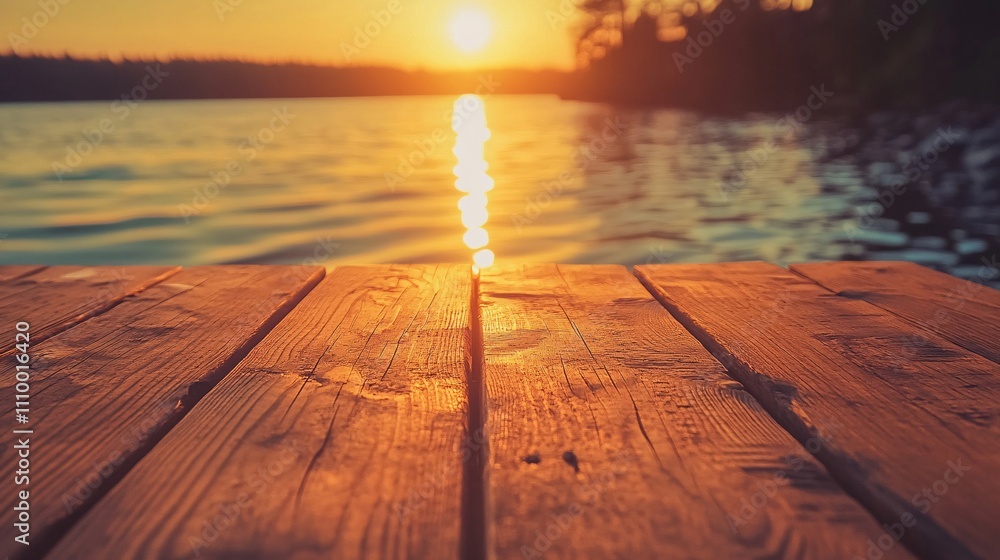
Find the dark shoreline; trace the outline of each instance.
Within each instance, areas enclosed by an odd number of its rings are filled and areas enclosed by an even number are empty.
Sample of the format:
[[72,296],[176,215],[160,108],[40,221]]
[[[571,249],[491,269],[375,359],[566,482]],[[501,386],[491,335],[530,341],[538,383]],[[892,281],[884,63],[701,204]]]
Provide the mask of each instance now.
[[[629,109],[678,109],[714,116],[736,116],[751,113],[778,113],[795,110],[809,95],[809,87],[794,95],[784,94],[770,98],[758,96],[738,103],[712,98],[672,99],[669,92],[633,91],[623,84],[616,88],[593,88],[596,75],[587,71],[535,70],[504,68],[473,71],[440,71],[408,70],[386,67],[343,67],[296,63],[274,64],[227,60],[139,60],[77,59],[69,57],[22,57],[8,54],[0,57],[0,104],[133,100],[287,99],[377,97],[478,94],[555,95],[565,100],[598,103]],[[824,106],[823,114],[860,123],[870,113],[898,108],[896,103],[878,102],[848,88],[818,82],[812,87],[830,87],[837,94]],[[951,102],[930,102],[910,104],[906,108],[915,113],[933,112]],[[732,93],[731,98],[740,99],[742,94]],[[984,104],[970,100],[961,103]]]

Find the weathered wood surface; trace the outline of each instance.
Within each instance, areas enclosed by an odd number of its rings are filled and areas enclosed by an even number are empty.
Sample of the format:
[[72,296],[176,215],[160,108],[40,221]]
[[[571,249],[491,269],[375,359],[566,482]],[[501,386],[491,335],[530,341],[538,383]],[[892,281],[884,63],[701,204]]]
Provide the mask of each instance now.
[[[180,267],[155,267],[151,266],[113,267],[53,266],[31,271],[39,267],[4,267],[0,272],[0,335],[4,341],[13,341],[16,323],[22,321],[30,323],[31,343],[38,343],[72,326],[106,311],[127,297],[163,280],[179,271]],[[0,347],[0,356],[11,353],[12,347]]]
[[[32,347],[34,373],[31,380],[30,421],[25,427],[33,429],[30,472],[31,522],[31,548],[15,543],[13,523],[0,525],[0,556],[43,552],[64,528],[96,501],[222,376],[324,275],[322,269],[252,266],[190,268],[124,301],[103,314]],[[12,511],[15,499],[13,477],[4,476],[0,503],[5,511]],[[6,384],[0,387],[3,418],[13,418],[13,386]],[[20,435],[0,431],[0,446],[9,450]],[[115,554],[101,555],[78,549],[77,558],[128,557]],[[129,268],[126,277],[149,277],[156,272]],[[56,295],[46,283],[32,282],[32,286]],[[66,275],[54,270],[51,283],[62,282]],[[7,362],[5,377],[13,379],[13,365]]]
[[[863,300],[901,317],[925,331],[933,332],[964,348],[1000,364],[1000,292],[980,283],[964,280],[911,263],[903,262],[834,262],[793,265],[791,269],[843,297]],[[995,277],[997,270],[990,265],[984,265],[980,270],[980,276],[983,280]]]
[[802,442],[834,424],[840,428],[817,455],[844,487],[878,516],[925,558],[995,558],[1000,545],[997,521],[1000,517],[1000,430],[997,423],[1000,410],[1000,373],[996,364],[865,302],[839,297],[812,282],[783,269],[762,263],[738,263],[721,265],[639,266],[635,271],[666,307],[722,361],[775,418]]
[[456,558],[460,547],[463,447],[468,403],[465,382],[470,294],[469,267],[456,265],[346,267],[336,269],[136,466],[62,541],[51,557],[55,558],[113,557],[128,558]]
[[[489,443],[488,506],[491,558],[688,558],[850,558],[864,555],[870,539],[878,539],[879,527],[870,514],[838,488],[823,468],[761,408],[704,348],[676,322],[623,266],[534,266],[488,268],[480,284]],[[830,436],[839,442],[842,427],[832,420],[811,446]],[[910,558],[900,545],[882,557]]]
[[45,266],[37,265],[4,265],[0,267],[0,282],[3,282],[16,279],[21,278],[40,271],[46,268]]

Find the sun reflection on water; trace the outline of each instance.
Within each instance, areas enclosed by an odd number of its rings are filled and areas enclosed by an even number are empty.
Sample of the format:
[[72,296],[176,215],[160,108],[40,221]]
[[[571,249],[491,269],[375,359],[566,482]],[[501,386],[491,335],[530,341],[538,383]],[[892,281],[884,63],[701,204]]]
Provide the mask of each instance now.
[[494,181],[487,173],[488,165],[484,156],[485,143],[490,137],[490,131],[487,125],[484,105],[480,96],[468,94],[462,96],[455,101],[452,122],[453,129],[456,133],[456,141],[453,152],[457,158],[457,164],[454,169],[456,189],[467,194],[458,201],[462,224],[467,230],[463,237],[464,243],[474,251],[472,258],[475,271],[491,266],[494,260],[494,252],[487,248],[489,236],[485,226],[489,217],[487,207],[488,199],[486,193],[493,189]]

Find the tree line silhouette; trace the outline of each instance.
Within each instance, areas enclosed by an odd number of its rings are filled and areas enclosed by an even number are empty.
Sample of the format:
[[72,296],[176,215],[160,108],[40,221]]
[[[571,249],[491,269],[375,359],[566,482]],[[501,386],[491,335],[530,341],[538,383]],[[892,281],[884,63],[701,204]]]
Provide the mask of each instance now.
[[153,67],[166,76],[157,88],[140,92],[153,99],[308,97],[439,94],[458,94],[470,92],[485,78],[499,84],[496,93],[555,93],[567,98],[628,104],[681,106],[709,111],[734,111],[780,109],[801,105],[815,87],[824,85],[836,94],[836,104],[858,107],[916,107],[955,98],[995,101],[1000,99],[1000,37],[994,28],[1000,17],[1000,2],[991,0],[641,0],[582,0],[575,38],[579,67],[575,72],[516,70],[468,72],[410,71],[386,67],[336,67],[294,63],[270,64],[230,60],[111,61],[37,56],[0,55],[0,102],[118,99],[132,94]]
[[[272,64],[232,60],[140,60],[76,59],[69,56],[53,57],[8,55],[0,58],[0,102],[64,101],[134,99],[277,98],[449,94],[457,95],[483,89],[484,82],[498,93],[558,93],[566,81],[566,72],[506,69],[498,70],[442,72],[414,71],[384,67],[338,67],[296,63]],[[156,88],[144,88],[143,81],[151,72],[161,77]]]
[[643,0],[584,0],[579,9],[586,15],[578,33],[577,54],[582,67],[572,92],[577,98],[634,103],[651,103],[721,110],[786,108],[802,104],[813,86],[825,84],[845,102],[862,107],[916,107],[958,97],[995,102],[1000,95],[1000,35],[996,32],[1000,3],[993,0],[751,0]]

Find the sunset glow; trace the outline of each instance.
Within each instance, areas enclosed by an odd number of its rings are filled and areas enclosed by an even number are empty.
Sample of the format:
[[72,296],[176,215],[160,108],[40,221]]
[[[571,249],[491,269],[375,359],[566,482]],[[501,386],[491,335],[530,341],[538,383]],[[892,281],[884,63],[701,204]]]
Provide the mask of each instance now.
[[[124,6],[111,0],[93,0],[63,6],[56,18],[42,13],[49,22],[18,48],[20,54],[36,53],[60,56],[128,58],[222,58],[269,62],[297,61],[339,65],[442,69],[497,68],[510,67],[571,69],[575,63],[573,30],[579,16],[567,12],[563,0],[429,0],[415,4],[399,0],[365,0],[319,3],[303,0],[241,2],[234,0],[175,0],[169,3],[153,2],[134,3]],[[31,19],[40,9],[37,0],[11,0],[0,2],[0,18],[4,33],[26,33],[23,18]]]
[[449,36],[456,47],[467,53],[480,52],[490,41],[492,33],[492,23],[489,16],[481,10],[472,8],[467,8],[459,11],[452,18],[449,25]]
[[461,216],[461,222],[467,230],[463,237],[466,246],[476,251],[472,257],[474,265],[477,270],[493,265],[494,253],[484,247],[488,244],[489,236],[484,227],[488,221],[489,216],[487,208],[488,199],[486,193],[493,189],[494,183],[487,173],[488,165],[484,157],[484,147],[491,134],[487,124],[483,100],[477,95],[464,95],[455,101],[452,122],[453,130],[457,133],[453,152],[457,158],[457,163],[454,169],[456,189],[466,194],[457,203]]

